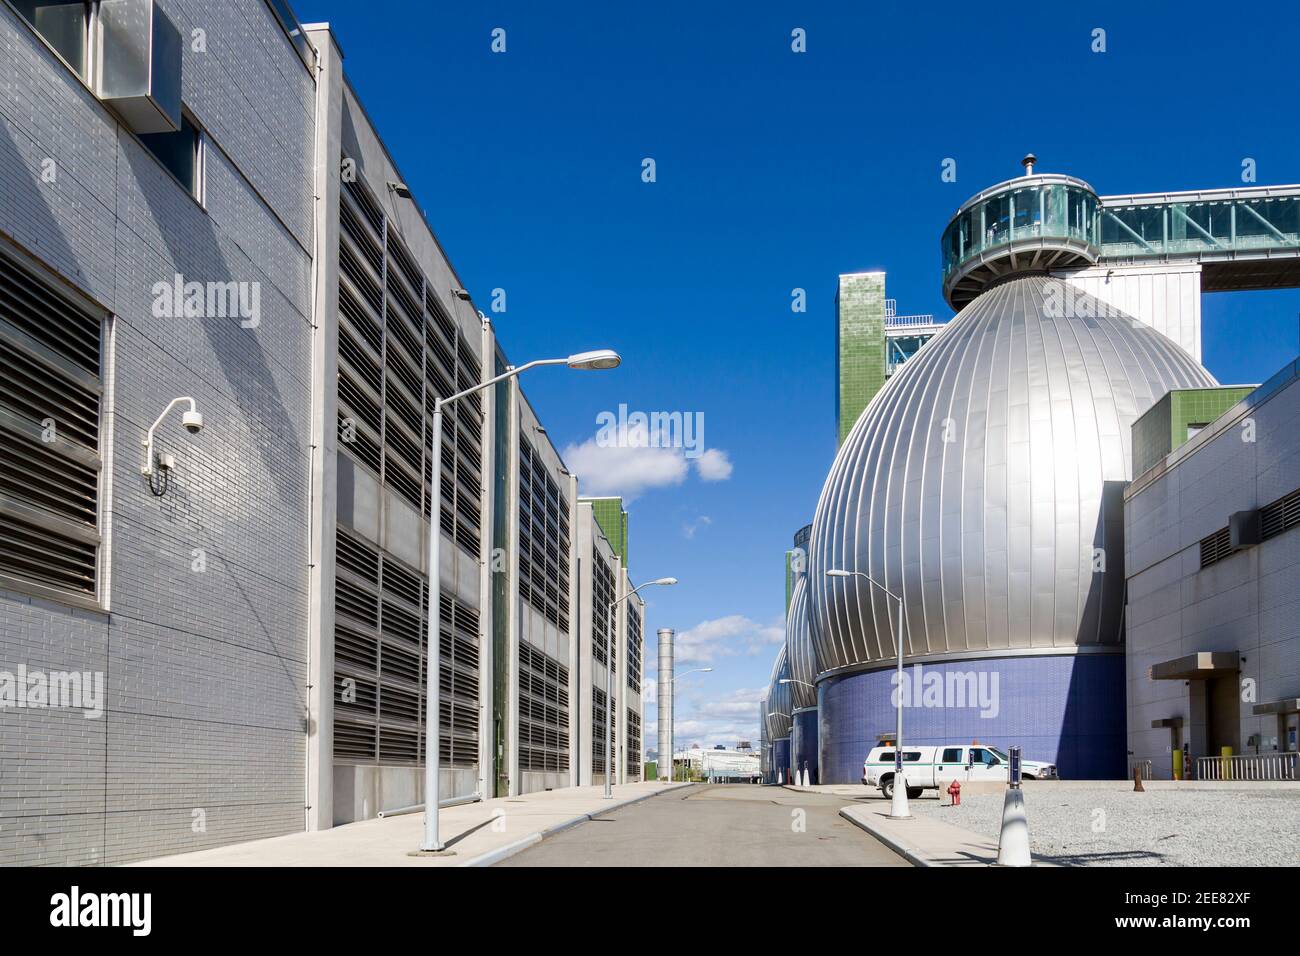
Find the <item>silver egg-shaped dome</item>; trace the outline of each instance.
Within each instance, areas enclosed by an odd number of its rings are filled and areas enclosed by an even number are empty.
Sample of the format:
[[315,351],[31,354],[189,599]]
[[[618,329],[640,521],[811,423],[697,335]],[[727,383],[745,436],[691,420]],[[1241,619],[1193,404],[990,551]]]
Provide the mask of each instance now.
[[862,577],[827,577],[828,568],[864,572],[904,600],[905,657],[942,656],[962,657],[1122,644],[1123,575],[1123,483],[1131,477],[1131,424],[1170,389],[1216,385],[1215,379],[1188,353],[1156,330],[1056,278],[1041,274],[1012,277],[980,294],[893,376],[860,416],[838,453],[819,498],[811,535],[808,576],[812,634],[823,676],[895,658],[898,602]]
[[816,706],[817,702],[814,682],[819,670],[817,665],[809,618],[807,576],[801,573],[796,576],[792,589],[790,604],[786,619],[786,648],[790,671],[792,704],[795,711]]
[[775,661],[766,698],[765,722],[768,742],[788,738],[792,730],[792,706],[791,685],[780,682],[790,677],[790,671],[786,648],[782,645]]

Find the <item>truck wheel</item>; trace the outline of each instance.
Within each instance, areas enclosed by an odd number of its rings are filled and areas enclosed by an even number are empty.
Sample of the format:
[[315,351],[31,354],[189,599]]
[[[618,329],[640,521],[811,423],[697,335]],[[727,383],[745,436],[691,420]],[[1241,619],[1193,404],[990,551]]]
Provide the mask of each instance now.
[[880,790],[885,799],[892,800],[894,786],[892,775],[882,780],[880,784]]
[[917,787],[907,787],[907,795],[909,799],[916,799],[920,798],[923,792],[923,788]]

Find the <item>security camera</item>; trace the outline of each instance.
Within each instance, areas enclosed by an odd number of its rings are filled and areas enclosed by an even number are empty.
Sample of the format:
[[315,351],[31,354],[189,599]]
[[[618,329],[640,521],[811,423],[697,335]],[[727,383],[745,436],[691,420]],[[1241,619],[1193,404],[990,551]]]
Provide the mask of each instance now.
[[[169,412],[178,405],[188,404],[188,410],[183,412],[182,423],[189,434],[196,435],[202,430],[204,424],[202,415],[198,411],[194,399],[190,397],[181,397],[170,402],[148,430],[142,443],[145,449],[145,458],[141,473],[151,479],[151,491],[153,490],[152,479],[158,458],[154,455],[154,434]],[[168,471],[174,468],[174,458],[168,455],[169,461],[161,470]]]

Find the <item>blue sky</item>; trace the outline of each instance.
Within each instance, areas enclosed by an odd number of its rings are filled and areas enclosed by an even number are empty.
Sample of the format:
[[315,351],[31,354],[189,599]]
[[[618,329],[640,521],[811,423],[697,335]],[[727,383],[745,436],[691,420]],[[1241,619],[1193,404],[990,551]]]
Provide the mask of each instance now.
[[[294,0],[302,22],[330,21],[341,43],[348,73],[478,307],[487,312],[495,288],[506,290],[507,312],[492,317],[514,361],[606,345],[622,352],[624,367],[599,376],[539,369],[524,384],[553,441],[610,484],[647,483],[630,507],[633,577],[678,576],[681,584],[649,594],[649,627],[674,626],[715,672],[685,679],[678,738],[704,745],[757,736],[757,700],[782,635],[784,549],[811,515],[835,450],[833,296],[838,273],[881,267],[901,311],[951,315],[940,294],[938,237],[956,207],[977,190],[1016,175],[1025,151],[1039,155],[1038,171],[1078,175],[1104,194],[1240,185],[1243,158],[1255,159],[1259,184],[1300,183],[1300,141],[1293,98],[1300,23],[1295,3],[1255,4],[1232,15],[1210,3],[970,4],[950,13],[931,3],[827,3],[475,4]],[[1203,361],[1222,382],[1261,382],[1298,353],[1300,290],[1204,296]],[[703,413],[705,445],[716,452],[706,467],[662,457],[607,462],[591,450],[598,412],[630,410]],[[794,288],[807,289],[807,313],[790,311]],[[806,30],[807,53],[791,52],[793,29]],[[944,158],[957,161],[957,182],[940,181]],[[490,51],[494,28],[505,29],[506,53]],[[655,159],[656,182],[641,181],[644,158]],[[1091,52],[1096,28],[1106,30],[1106,53]]]

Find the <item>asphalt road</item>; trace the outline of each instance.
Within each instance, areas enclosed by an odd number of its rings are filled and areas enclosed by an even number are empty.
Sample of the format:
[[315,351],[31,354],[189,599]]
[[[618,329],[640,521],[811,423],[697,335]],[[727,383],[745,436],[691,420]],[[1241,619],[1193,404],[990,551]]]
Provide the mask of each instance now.
[[615,811],[548,838],[536,846],[497,865],[512,866],[907,866],[906,861],[837,814],[849,801],[841,796],[796,792],[777,787],[750,785],[700,785],[667,793]]

